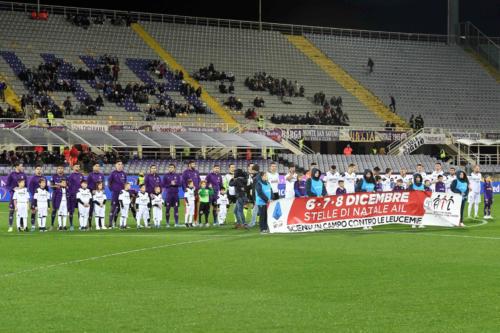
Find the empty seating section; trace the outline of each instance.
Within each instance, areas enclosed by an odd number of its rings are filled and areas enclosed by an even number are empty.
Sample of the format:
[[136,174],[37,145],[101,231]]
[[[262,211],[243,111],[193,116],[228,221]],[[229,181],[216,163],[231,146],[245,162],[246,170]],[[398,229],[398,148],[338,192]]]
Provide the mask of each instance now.
[[[236,78],[234,96],[241,99],[243,106],[243,112],[252,105],[255,96],[263,96],[266,107],[257,109],[257,112],[269,117],[273,114],[303,114],[319,110],[318,106],[312,104],[310,100],[315,92],[322,91],[329,97],[334,96],[342,96],[343,102],[343,111],[348,113],[351,125],[372,126],[382,126],[382,121],[351,95],[290,43],[278,32],[225,28],[164,23],[140,22],[150,34],[192,74],[201,68],[213,63],[216,70],[233,73]],[[291,97],[291,105],[282,103],[277,96],[273,96],[266,92],[257,92],[249,90],[244,84],[245,78],[253,75],[257,72],[265,72],[276,78],[285,78],[305,87],[305,97]],[[230,94],[220,94],[218,90],[218,82],[201,82],[204,88],[222,103]],[[246,122],[242,114],[234,116],[241,122]]]
[[[397,156],[375,155],[353,155],[349,156],[341,155],[305,155],[283,154],[279,154],[278,157],[285,162],[292,163],[306,170],[307,170],[312,162],[317,163],[319,168],[324,172],[328,171],[331,165],[336,165],[338,170],[342,172],[346,171],[349,164],[353,163],[357,165],[358,173],[362,173],[366,169],[372,169],[377,166],[384,172],[386,168],[392,168],[394,173],[399,173],[400,168],[405,168],[410,172],[414,172],[417,164],[421,162],[426,172],[433,172],[436,159],[426,155],[413,155]],[[443,166],[446,171],[448,168],[448,164]]]
[[[500,129],[500,86],[478,63],[459,46],[434,42],[432,43],[313,35],[306,36],[334,61],[341,66],[366,87],[389,105],[389,96],[392,95],[396,98],[397,112],[407,120],[411,114],[422,114],[426,126],[460,129]],[[368,74],[366,65],[369,57],[375,62],[373,74]]]
[[[127,59],[139,59],[154,60],[159,58],[155,52],[148,47],[136,33],[126,26],[114,26],[107,23],[103,25],[92,25],[86,30],[68,23],[63,16],[52,15],[48,21],[34,21],[29,19],[25,13],[0,11],[0,27],[2,34],[0,41],[0,72],[7,76],[15,92],[20,96],[28,93],[22,82],[15,78],[15,70],[19,71],[22,63],[27,68],[33,68],[43,62],[42,53],[48,57],[57,57],[65,61],[62,71],[69,70],[71,65],[76,69],[81,67],[87,69],[91,59],[95,59],[104,54],[116,55],[120,61],[120,73],[118,81],[123,86],[129,83],[141,83],[141,79],[126,65]],[[92,119],[103,120],[143,120],[142,112],[130,112],[126,110],[134,111],[146,109],[147,104],[139,104],[135,108],[133,102],[121,107],[105,100],[104,105]],[[175,118],[175,122],[180,122],[188,124],[204,122],[213,123],[221,123],[221,119],[213,115],[188,114],[190,115]],[[77,89],[76,96],[72,96],[73,101],[79,100],[83,94],[89,94],[94,100],[99,93],[90,81],[78,80],[81,89]],[[54,102],[60,106],[69,94],[65,92],[55,92],[50,94]],[[176,91],[172,91],[173,99],[186,104],[186,100]],[[79,119],[86,119],[90,117],[73,115],[68,118]],[[149,103],[157,103],[158,99],[154,96],[150,96]],[[19,58],[19,62],[14,64],[15,57]],[[7,62],[6,55],[12,59]],[[162,82],[167,80],[153,79]],[[163,118],[168,121],[172,118]]]

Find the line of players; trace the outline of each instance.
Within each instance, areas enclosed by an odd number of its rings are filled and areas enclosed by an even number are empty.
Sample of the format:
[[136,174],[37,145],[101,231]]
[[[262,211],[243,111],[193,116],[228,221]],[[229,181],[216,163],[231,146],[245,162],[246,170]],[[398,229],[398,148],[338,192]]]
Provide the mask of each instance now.
[[[464,171],[457,171],[455,167],[450,167],[447,173],[445,173],[440,162],[435,163],[435,170],[430,174],[426,174],[421,163],[417,164],[415,173],[412,175],[407,173],[406,169],[402,168],[398,174],[393,174],[390,168],[385,169],[385,174],[381,174],[380,168],[374,167],[373,171],[367,169],[360,179],[356,174],[356,166],[353,164],[349,165],[347,171],[341,175],[336,169],[336,166],[332,166],[323,179],[325,183],[326,193],[330,195],[368,191],[376,192],[414,190],[448,193],[458,193],[462,195],[463,200],[462,204],[461,219],[463,220],[463,213],[465,202],[468,202],[468,218],[472,218],[472,209],[474,209],[474,218],[478,218],[479,208],[481,201],[481,181],[484,181],[484,208],[483,215],[485,219],[492,219],[491,210],[493,199],[492,177],[488,175],[483,180],[479,165],[475,165],[471,174],[467,176]],[[368,189],[362,188],[364,184],[369,184]],[[316,166],[311,165],[311,170]]]
[[[132,190],[123,169],[123,163],[118,161],[108,180],[108,186],[112,195],[108,226],[105,222],[106,195],[104,189],[104,176],[100,171],[99,163],[93,166],[93,172],[88,175],[86,180],[80,170],[80,165],[74,165],[72,174],[65,176],[63,164],[58,166],[50,184],[51,192],[47,180],[42,173],[42,166],[36,166],[34,175],[30,178],[28,186],[23,164],[19,162],[14,165],[15,170],[9,174],[6,185],[11,195],[9,206],[9,232],[13,231],[14,215],[18,231],[29,231],[28,212],[31,208],[31,230],[35,231],[37,219],[40,232],[53,229],[57,218],[58,230],[67,230],[67,223],[69,218],[69,230],[74,231],[73,217],[77,208],[79,217],[79,228],[84,231],[91,228],[92,217],[96,218],[94,227],[98,230],[118,227],[117,219],[121,229],[126,229],[129,211],[133,213],[138,228],[149,228],[152,219],[154,227],[159,228],[163,219],[162,217],[163,205],[166,205],[166,215],[167,227],[170,226],[170,213],[173,208],[175,225],[179,227],[179,187],[183,188],[186,211],[185,216],[185,227],[199,226],[198,217],[205,217],[203,225],[207,227],[211,208],[213,213],[214,225],[221,225],[225,223],[228,208],[232,199],[226,192],[225,186],[229,188],[229,193],[234,192],[233,179],[234,175],[230,173],[222,178],[219,165],[215,165],[212,172],[202,181],[194,161],[189,163],[187,169],[181,174],[176,173],[175,164],[170,164],[163,179],[159,176],[155,165],[150,165],[150,172],[141,184],[138,192]],[[52,207],[50,228],[47,228],[48,211]],[[231,173],[235,171],[234,165],[230,165]],[[166,200],[162,199],[165,190]]]
[[[11,198],[9,216],[9,233],[12,229],[15,211],[18,230],[28,230],[28,207],[31,207],[31,230],[35,230],[35,216],[38,216],[39,231],[47,231],[46,222],[49,208],[52,202],[51,229],[57,219],[59,230],[66,230],[67,218],[73,231],[73,214],[78,207],[80,229],[89,230],[94,216],[96,229],[114,228],[120,218],[119,227],[123,229],[127,228],[128,215],[131,210],[139,228],[149,228],[151,209],[154,227],[159,228],[162,221],[162,206],[166,205],[167,228],[170,224],[170,210],[174,209],[175,226],[179,226],[178,215],[179,199],[179,187],[183,187],[186,206],[185,226],[193,227],[198,225],[198,216],[204,216],[204,225],[208,226],[208,218],[212,207],[214,225],[224,224],[227,214],[227,209],[231,203],[237,203],[234,183],[237,170],[233,164],[229,165],[229,173],[221,177],[219,165],[214,165],[212,172],[202,181],[196,167],[196,162],[190,162],[187,169],[181,174],[176,173],[175,166],[171,163],[163,179],[159,176],[155,165],[150,165],[150,172],[145,178],[139,192],[131,190],[121,161],[117,161],[114,172],[109,176],[109,188],[112,194],[109,222],[106,228],[105,215],[106,196],[104,190],[104,176],[100,171],[99,163],[93,166],[93,171],[85,180],[77,164],[73,168],[73,172],[68,176],[64,176],[64,166],[58,166],[51,183],[52,193],[48,190],[47,180],[42,174],[42,167],[38,165],[26,188],[27,179],[21,163],[17,163],[14,170],[7,179],[7,186],[11,192]],[[436,163],[434,172],[428,176],[424,171],[422,164],[417,164],[415,175],[409,175],[405,169],[401,169],[399,174],[392,174],[392,169],[386,169],[384,175],[380,174],[380,169],[376,167],[371,171],[367,171],[360,179],[356,174],[356,164],[349,165],[347,171],[341,174],[333,165],[320,182],[321,173],[313,162],[307,174],[297,172],[291,165],[285,177],[285,198],[305,196],[336,195],[365,191],[423,190],[441,192],[451,192],[453,182],[456,178],[456,170],[452,166],[446,175],[440,163]],[[481,174],[476,165],[468,180],[467,193],[469,204],[469,218],[473,207],[477,218],[481,194]],[[278,187],[279,179],[276,163],[272,163],[266,177],[272,191],[269,200],[275,200],[280,198]],[[492,191],[491,178],[487,177],[485,184],[485,199],[484,218],[491,218]],[[251,184],[259,173],[258,166],[250,164],[246,173],[248,189],[252,189]],[[259,207],[254,205],[250,226],[255,225]],[[322,190],[315,191],[311,184],[321,183]],[[255,200],[255,195],[249,193],[248,197]],[[238,206],[234,205],[236,216]],[[166,195],[166,200],[163,199],[163,191]]]

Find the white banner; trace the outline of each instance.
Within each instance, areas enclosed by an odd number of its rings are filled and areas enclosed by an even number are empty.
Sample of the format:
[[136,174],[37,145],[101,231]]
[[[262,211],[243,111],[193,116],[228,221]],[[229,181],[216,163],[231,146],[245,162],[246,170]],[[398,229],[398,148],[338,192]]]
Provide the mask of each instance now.
[[449,227],[458,226],[460,221],[461,196],[456,194],[438,193],[429,193],[418,191],[404,192],[358,193],[340,196],[329,196],[314,198],[304,198],[282,199],[270,203],[268,207],[268,225],[271,233],[281,233],[308,232],[326,230],[339,230],[366,227],[373,227],[391,224],[419,225]]
[[425,212],[422,223],[424,225],[432,226],[455,227],[459,225],[460,221],[460,211],[462,199],[461,195],[457,194],[443,193],[439,193],[433,192],[431,197],[424,200],[424,206]]
[[400,147],[400,152],[405,155],[407,155],[411,153],[417,149],[421,146],[425,144],[446,144],[446,138],[445,134],[433,134],[421,133],[408,140],[404,145]]
[[107,131],[108,129],[108,125],[104,124],[84,124],[72,122],[70,122],[69,125],[70,129],[75,130],[80,130],[99,131]]
[[424,141],[425,144],[445,144],[446,142],[446,138],[445,134],[422,134]]

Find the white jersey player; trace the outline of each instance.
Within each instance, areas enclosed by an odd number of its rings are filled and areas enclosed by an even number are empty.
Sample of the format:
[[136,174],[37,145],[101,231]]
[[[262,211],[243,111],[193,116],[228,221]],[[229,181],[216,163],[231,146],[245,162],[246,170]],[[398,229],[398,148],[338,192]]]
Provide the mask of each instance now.
[[66,226],[67,220],[69,214],[68,207],[67,187],[66,186],[67,183],[65,179],[62,179],[60,183],[61,199],[58,210],[57,209],[58,225],[58,230],[66,230]]
[[392,174],[392,169],[390,168],[386,168],[386,170],[385,175],[381,176],[382,184],[382,190],[385,192],[391,192],[396,182],[396,176]]
[[354,193],[357,179],[356,172],[356,166],[355,164],[351,164],[348,166],[348,170],[344,173],[342,179],[344,180],[345,190],[346,188],[346,193]]
[[478,216],[479,205],[481,201],[481,184],[482,176],[480,172],[480,168],[479,165],[474,165],[472,174],[468,178],[469,180],[470,188],[468,200],[468,216],[470,219],[471,215],[472,206],[474,206],[474,218],[477,218]]
[[438,161],[435,165],[435,169],[429,177],[429,179],[431,182],[431,188],[434,193],[435,189],[435,184],[438,180],[439,175],[440,176],[443,176],[443,182],[446,182],[445,175],[444,177],[444,172],[442,169],[442,164],[439,162]]
[[128,183],[125,183],[124,189],[120,192],[118,200],[119,200],[120,206],[120,229],[126,229],[127,227],[128,216],[132,200],[129,190],[130,192],[130,183],[126,182]]
[[88,223],[90,210],[90,206],[92,202],[92,195],[91,191],[87,188],[87,183],[85,180],[81,182],[81,187],[78,192],[76,196],[78,204],[79,220],[80,230],[88,230]]
[[150,212],[149,206],[150,208],[150,197],[148,193],[146,191],[145,184],[142,184],[139,192],[136,199],[137,211],[136,215],[137,229],[142,228],[141,220],[144,220],[144,227],[149,228],[148,221],[150,217],[149,211]]
[[103,182],[97,183],[95,192],[93,196],[93,200],[94,206],[93,214],[94,214],[96,230],[106,230],[105,221],[105,213],[106,195],[103,189]]
[[407,173],[407,169],[405,168],[401,168],[400,170],[400,174],[396,177],[396,181],[399,179],[401,179],[403,183],[403,186],[405,190],[409,188],[413,180],[413,176],[408,174]]
[[420,163],[419,162],[416,166],[416,170],[415,172],[416,174],[420,174],[422,177],[422,181],[425,182],[425,180],[429,179],[428,176],[425,171],[422,164]]
[[186,227],[193,227],[193,221],[195,210],[195,190],[194,185],[192,181],[188,181],[188,186],[186,189],[184,193],[185,205],[185,223]]
[[219,224],[219,225],[223,225],[225,222],[227,215],[227,208],[229,204],[229,200],[226,193],[224,188],[222,188],[217,199],[218,212],[218,216],[217,220]]
[[154,225],[155,228],[158,229],[160,228],[162,219],[162,215],[164,201],[162,195],[161,189],[158,185],[156,188],[155,186],[155,193],[152,194],[151,197],[152,212]]
[[272,200],[276,200],[279,199],[279,174],[277,171],[277,165],[274,161],[273,163],[271,163],[269,171],[267,173],[268,180],[270,184],[272,192]]
[[449,173],[446,177],[444,181],[445,181],[446,191],[448,193],[452,193],[451,190],[451,186],[452,182],[456,179],[456,170],[454,167],[450,167],[449,169]]
[[338,182],[341,178],[341,176],[337,169],[335,165],[332,165],[329,170],[326,174],[324,178],[326,190],[328,195],[336,195],[336,191],[338,187]]
[[46,179],[41,178],[39,182],[39,186],[35,192],[33,200],[35,200],[37,213],[38,225],[40,232],[46,232],[46,219],[48,215],[48,210],[51,196],[49,191],[46,188]]
[[295,196],[295,182],[298,180],[296,171],[295,173],[295,168],[294,166],[290,166],[287,174],[285,177],[285,198],[294,198]]
[[18,181],[18,186],[15,190],[13,196],[14,205],[16,213],[16,222],[18,231],[28,230],[28,210],[30,202],[30,197],[28,189],[25,186],[25,181],[26,180],[22,179]]

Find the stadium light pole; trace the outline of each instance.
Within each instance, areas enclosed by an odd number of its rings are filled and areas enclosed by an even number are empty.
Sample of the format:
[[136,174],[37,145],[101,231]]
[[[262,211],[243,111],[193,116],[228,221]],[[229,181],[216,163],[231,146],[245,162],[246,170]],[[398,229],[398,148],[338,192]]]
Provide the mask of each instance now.
[[262,31],[262,0],[259,0],[259,31]]
[[447,26],[448,43],[457,42],[457,36],[459,36],[459,0],[448,0]]

